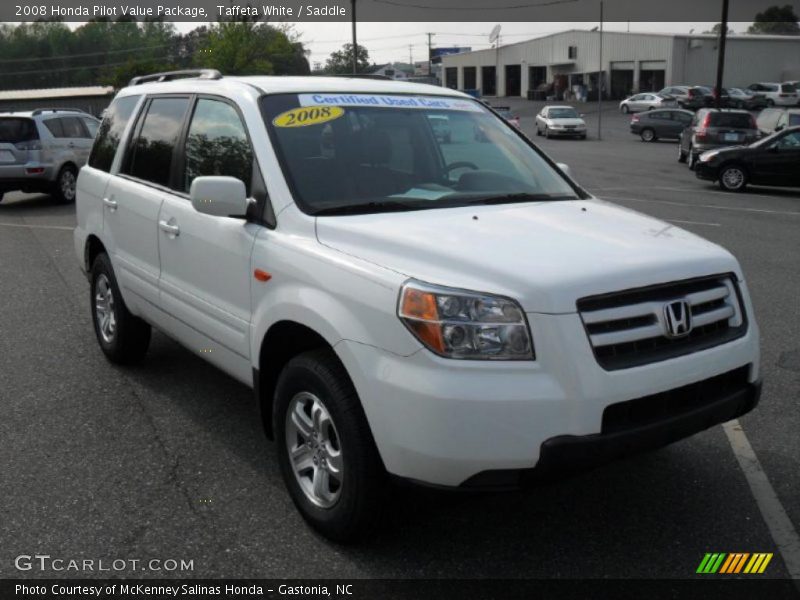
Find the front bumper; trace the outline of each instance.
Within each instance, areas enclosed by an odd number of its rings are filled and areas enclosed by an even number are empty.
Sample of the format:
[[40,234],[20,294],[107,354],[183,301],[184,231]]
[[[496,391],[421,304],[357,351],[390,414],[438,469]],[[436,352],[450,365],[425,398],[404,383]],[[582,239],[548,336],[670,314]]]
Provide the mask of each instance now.
[[585,136],[587,132],[587,128],[577,129],[556,129],[551,127],[547,129],[551,136]]
[[[558,478],[572,472],[589,469],[623,457],[659,448],[748,413],[758,404],[761,392],[761,380],[751,383],[745,382],[723,393],[711,393],[695,408],[622,430],[582,436],[557,436],[543,442],[538,463],[534,468],[522,470],[487,471],[474,476],[460,486],[468,489],[517,488],[536,481]],[[611,406],[615,407],[650,399],[640,399]]]
[[[757,324],[751,320],[745,335],[730,342],[698,352],[640,366],[613,371],[599,367],[578,314],[528,314],[537,354],[536,361],[469,361],[444,359],[422,349],[407,357],[346,340],[334,346],[353,381],[386,469],[395,476],[437,486],[457,487],[485,471],[526,471],[551,461],[552,448],[563,446],[563,436],[579,437],[603,435],[604,414],[609,406],[666,392],[702,381],[736,369],[747,368],[746,383],[757,382],[759,357]],[[705,427],[684,429],[682,424],[665,424],[681,438]],[[656,446],[664,436],[656,431]],[[649,429],[638,434],[647,438]],[[747,314],[753,314],[747,301]]]
[[718,178],[718,165],[699,161],[695,163],[695,174],[698,179],[712,181],[716,181]]

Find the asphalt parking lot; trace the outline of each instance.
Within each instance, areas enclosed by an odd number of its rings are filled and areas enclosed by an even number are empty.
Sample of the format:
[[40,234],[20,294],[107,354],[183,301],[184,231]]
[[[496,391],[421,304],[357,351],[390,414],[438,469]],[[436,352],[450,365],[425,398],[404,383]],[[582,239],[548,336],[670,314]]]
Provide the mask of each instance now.
[[[627,131],[627,120],[610,107],[603,113],[603,140],[596,140],[597,107],[585,105],[590,137],[587,141],[535,138],[532,118],[541,104],[499,101],[518,110],[525,131],[557,161],[569,164],[576,180],[599,197],[660,218],[724,245],[740,259],[748,280],[762,336],[763,397],[758,409],[741,419],[741,429],[716,427],[662,450],[519,493],[467,496],[398,489],[384,531],[357,548],[332,545],[306,528],[284,488],[271,444],[265,440],[254,417],[250,391],[159,333],[155,335],[146,361],[134,369],[109,365],[96,344],[90,320],[88,286],[77,266],[72,244],[74,206],[56,206],[45,196],[9,194],[0,205],[0,465],[0,577],[53,577],[53,573],[16,571],[13,558],[21,554],[47,554],[68,559],[193,559],[194,570],[168,575],[210,578],[227,577],[534,578],[692,578],[705,552],[775,552],[765,577],[784,578],[800,573],[800,403],[800,192],[754,187],[732,195],[699,180],[677,160],[674,142],[644,143]],[[741,453],[742,430],[761,467]],[[129,571],[115,574],[158,577],[165,573]]]

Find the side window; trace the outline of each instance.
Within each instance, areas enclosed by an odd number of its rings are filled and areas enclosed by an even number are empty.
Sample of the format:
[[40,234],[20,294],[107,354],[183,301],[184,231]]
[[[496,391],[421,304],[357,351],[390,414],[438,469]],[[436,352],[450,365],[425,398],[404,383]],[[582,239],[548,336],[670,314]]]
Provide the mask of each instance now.
[[104,171],[109,171],[113,161],[122,136],[136,106],[141,96],[127,96],[114,101],[106,111],[104,118],[99,128],[88,162],[89,166]]
[[246,184],[248,194],[251,194],[251,186],[253,162],[253,153],[249,143],[245,128],[236,110],[229,104],[221,101],[201,98],[197,103],[188,132],[185,147],[185,167],[180,190],[188,192],[192,182],[197,176],[222,175],[236,177]]
[[44,121],[44,125],[52,135],[56,138],[61,138],[65,137],[62,124],[62,119],[58,118],[52,118]]
[[140,179],[164,186],[169,186],[173,154],[189,103],[189,99],[181,97],[166,97],[164,98],[155,98],[151,101],[137,137],[130,149],[130,157],[123,169],[124,173]]
[[793,132],[786,135],[779,139],[777,143],[775,144],[777,148],[785,150],[800,150],[800,132]]
[[71,138],[85,138],[89,136],[82,123],[82,120],[77,117],[64,117],[61,119],[64,132],[64,137]]
[[99,122],[94,119],[86,117],[81,117],[82,120],[85,126],[88,133],[88,137],[93,138],[95,137],[99,126]]

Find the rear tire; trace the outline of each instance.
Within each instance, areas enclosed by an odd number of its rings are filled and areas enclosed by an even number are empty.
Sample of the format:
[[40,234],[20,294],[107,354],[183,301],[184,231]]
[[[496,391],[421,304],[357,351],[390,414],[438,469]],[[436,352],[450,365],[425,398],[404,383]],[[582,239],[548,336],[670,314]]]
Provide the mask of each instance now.
[[697,153],[695,152],[690,148],[689,154],[688,157],[688,166],[690,170],[694,170],[698,157]]
[[719,172],[719,185],[722,190],[732,192],[741,192],[747,186],[747,174],[744,168],[736,164],[722,166]]
[[645,128],[640,132],[640,136],[643,142],[655,142],[657,138],[654,130],[650,128]]
[[361,539],[371,531],[379,521],[385,504],[387,478],[359,399],[348,374],[331,349],[320,349],[301,354],[290,360],[281,373],[276,387],[273,420],[279,463],[284,481],[294,503],[305,520],[325,537],[338,542],[351,542]]
[[766,106],[770,108],[774,107],[775,105],[775,103],[773,99],[769,98],[766,101]]
[[151,336],[151,326],[129,312],[123,301],[108,255],[102,252],[94,260],[91,270],[91,286],[90,301],[92,318],[97,339],[102,350],[110,361],[119,364],[131,364],[141,361],[147,352]]
[[4,196],[4,192],[0,192],[0,202],[2,202]]
[[67,204],[75,202],[76,193],[77,171],[74,167],[67,165],[60,170],[53,187],[53,196],[57,203],[62,204]]

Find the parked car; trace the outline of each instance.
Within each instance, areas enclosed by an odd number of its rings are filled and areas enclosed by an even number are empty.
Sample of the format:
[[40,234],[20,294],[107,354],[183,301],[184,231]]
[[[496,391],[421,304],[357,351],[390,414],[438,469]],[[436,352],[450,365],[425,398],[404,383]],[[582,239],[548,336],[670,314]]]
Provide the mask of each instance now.
[[767,106],[767,102],[766,97],[755,93],[749,90],[745,90],[740,88],[728,88],[728,92],[730,100],[728,105],[732,108],[751,110],[761,110]]
[[58,202],[65,203],[73,202],[75,198],[75,184],[79,169],[86,163],[92,143],[100,121],[82,111],[66,109],[38,109],[31,111],[0,113],[0,202],[6,192],[14,191],[50,193]]
[[[780,131],[789,127],[800,126],[800,108],[794,109],[790,108],[783,111],[775,127],[775,131]],[[800,168],[799,164],[797,168]]]
[[785,112],[784,108],[766,108],[761,111],[756,119],[756,124],[760,135],[765,136],[770,134],[775,131],[779,121]]
[[[712,86],[697,86],[704,92],[704,100],[706,104],[706,107],[716,108],[716,93],[715,86],[711,85]],[[720,108],[732,108],[729,92],[727,88],[721,88],[720,92]]]
[[689,167],[693,169],[700,154],[705,151],[728,145],[739,145],[751,143],[756,140],[759,136],[755,121],[750,113],[742,110],[705,108],[696,112],[690,125],[682,132],[678,149],[678,162],[684,162],[688,161]]
[[747,146],[739,146],[709,151],[701,154],[695,166],[695,172],[698,178],[713,181],[718,181],[721,188],[727,191],[742,191],[748,184],[772,186],[800,187],[800,125],[784,129]]
[[520,122],[520,118],[515,114],[511,111],[510,107],[503,106],[497,107],[497,105],[494,109],[502,118],[511,124],[518,129],[522,128],[521,127]]
[[545,106],[536,117],[536,125],[537,135],[543,135],[548,138],[556,136],[563,136],[578,137],[582,139],[586,139],[587,133],[586,123],[576,109],[570,106]]
[[620,101],[619,107],[620,111],[625,114],[650,110],[660,108],[677,107],[677,102],[673,97],[652,93],[639,93]]
[[[327,537],[344,541],[366,536],[387,504],[392,478],[460,489],[515,487],[532,477],[593,465],[623,454],[662,446],[753,410],[760,393],[759,334],[741,266],[729,252],[673,225],[594,198],[524,136],[514,134],[498,116],[464,93],[415,83],[329,77],[225,77],[211,70],[155,74],[135,79],[117,94],[100,128],[89,162],[79,173],[74,242],[78,264],[87,272],[92,322],[99,347],[111,362],[127,364],[145,357],[153,325],[253,390],[263,426],[276,443],[277,461],[290,496],[304,518]],[[490,142],[477,144],[469,135],[450,145],[430,134],[430,117],[446,114],[455,133],[480,122]],[[653,235],[668,226],[670,235]]]
[[684,129],[690,125],[694,115],[691,111],[680,109],[660,109],[633,115],[630,124],[631,133],[639,135],[644,142],[652,142],[662,138],[679,139]]
[[711,91],[701,86],[671,86],[665,88],[658,92],[659,95],[668,96],[674,98],[680,108],[691,110],[696,110],[700,108],[711,106],[713,99],[710,95]]
[[748,86],[748,90],[764,97],[766,102],[767,106],[793,106],[798,105],[799,98],[797,89],[795,85],[791,83],[765,83],[755,83]]

